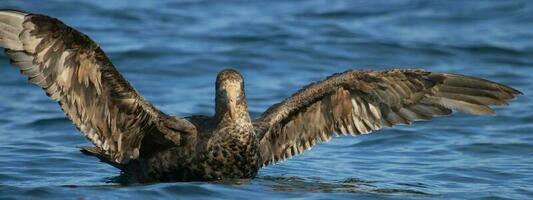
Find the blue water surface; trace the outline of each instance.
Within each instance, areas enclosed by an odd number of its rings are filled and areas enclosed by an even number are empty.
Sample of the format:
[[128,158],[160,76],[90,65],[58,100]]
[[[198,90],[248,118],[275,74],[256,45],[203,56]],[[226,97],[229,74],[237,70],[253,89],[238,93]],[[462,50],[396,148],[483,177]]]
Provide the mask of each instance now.
[[416,67],[437,71],[473,75],[511,85],[526,93],[506,107],[497,109],[497,116],[481,117],[462,114],[379,131],[370,135],[337,138],[280,164],[262,169],[256,179],[212,183],[194,182],[190,183],[124,184],[118,179],[118,170],[91,157],[82,155],[77,147],[91,145],[65,117],[55,102],[49,100],[41,89],[28,83],[16,68],[10,67],[6,56],[0,57],[0,199],[137,199],[156,198],[179,199],[278,199],[282,198],[317,199],[533,199],[533,97],[533,5],[532,1],[394,1],[322,0],[296,1],[274,0],[189,0],[131,1],[97,0],[72,1],[68,0],[0,1],[0,8],[12,8],[54,16],[88,35],[98,42],[117,67],[142,95],[162,110],[172,115],[212,114],[214,109],[214,78],[223,68],[235,68],[244,75],[251,114],[257,116],[271,105],[280,101],[306,84],[348,69],[376,69]]

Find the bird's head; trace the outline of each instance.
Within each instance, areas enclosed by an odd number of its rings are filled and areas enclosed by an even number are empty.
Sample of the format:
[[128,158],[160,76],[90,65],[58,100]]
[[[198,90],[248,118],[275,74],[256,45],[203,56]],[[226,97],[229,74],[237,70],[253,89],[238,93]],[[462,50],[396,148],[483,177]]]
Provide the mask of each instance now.
[[220,72],[217,77],[216,84],[216,115],[220,117],[224,117],[224,115],[228,115],[231,119],[236,120],[244,115],[248,116],[247,109],[245,94],[244,89],[244,82],[241,74],[236,71],[232,69],[227,69]]

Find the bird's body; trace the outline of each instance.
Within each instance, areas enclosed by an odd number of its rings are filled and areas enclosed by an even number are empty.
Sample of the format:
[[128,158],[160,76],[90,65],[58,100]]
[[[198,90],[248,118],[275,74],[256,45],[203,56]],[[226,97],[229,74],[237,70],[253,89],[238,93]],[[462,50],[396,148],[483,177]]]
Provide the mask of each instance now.
[[152,156],[145,159],[139,159],[134,161],[125,166],[124,171],[130,176],[138,180],[149,181],[166,181],[179,180],[183,181],[206,180],[217,180],[225,178],[254,178],[260,168],[259,142],[255,134],[251,122],[237,123],[230,123],[218,128],[214,118],[203,116],[195,116],[188,118],[196,127],[201,127],[198,131],[198,141],[195,146],[188,148],[172,148],[159,152]]
[[172,117],[164,113],[140,96],[120,74],[97,44],[88,37],[56,19],[45,16],[10,10],[0,10],[0,47],[4,47],[12,63],[33,83],[44,89],[49,97],[58,102],[61,108],[74,125],[96,146],[83,148],[81,152],[98,157],[103,161],[120,169],[126,174],[142,182],[165,181],[215,180],[231,178],[254,178],[261,167],[276,163],[301,153],[318,143],[329,141],[333,135],[356,135],[368,133],[399,124],[409,124],[419,120],[429,120],[436,116],[448,115],[454,110],[479,115],[494,114],[491,105],[507,105],[507,101],[522,93],[517,90],[499,83],[468,76],[434,72],[418,69],[396,69],[383,71],[351,70],[331,76],[322,81],[310,84],[290,97],[270,108],[257,119],[251,119],[248,110],[243,77],[236,70],[222,70],[216,79],[215,106],[215,116]]

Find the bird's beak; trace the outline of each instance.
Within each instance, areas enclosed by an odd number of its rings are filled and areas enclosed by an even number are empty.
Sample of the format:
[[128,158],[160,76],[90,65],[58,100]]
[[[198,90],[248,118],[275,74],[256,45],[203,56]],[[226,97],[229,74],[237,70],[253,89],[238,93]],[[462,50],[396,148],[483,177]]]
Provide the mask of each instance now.
[[235,120],[236,118],[236,101],[234,100],[230,100],[229,103],[228,110],[230,117],[230,118]]
[[236,89],[236,87],[228,87],[227,90],[228,107],[228,111],[231,119],[235,120],[236,119],[237,111],[237,100],[238,92]]

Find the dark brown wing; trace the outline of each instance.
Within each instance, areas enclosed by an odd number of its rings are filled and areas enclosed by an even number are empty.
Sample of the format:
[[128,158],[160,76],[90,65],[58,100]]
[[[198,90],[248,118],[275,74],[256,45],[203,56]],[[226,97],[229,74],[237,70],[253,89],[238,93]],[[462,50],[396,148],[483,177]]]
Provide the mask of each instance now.
[[[52,99],[58,101],[62,109],[79,130],[108,157],[120,164],[168,146],[179,145],[195,131],[193,126],[186,120],[167,116],[142,98],[119,73],[96,43],[85,35],[64,24],[58,20],[50,17],[9,10],[0,10],[0,46],[6,49],[6,53],[11,59],[12,64],[20,68],[22,74],[28,77],[31,82],[43,88]],[[188,133],[187,137],[182,136]]]
[[262,156],[265,165],[289,158],[294,155],[299,154],[319,142],[329,141],[334,133],[345,135],[349,134],[353,135],[364,134],[386,127],[390,127],[397,124],[409,124],[418,120],[428,120],[435,116],[448,115],[454,110],[479,115],[493,114],[495,112],[487,105],[507,105],[506,101],[521,93],[514,89],[507,86],[489,81],[467,76],[432,72],[414,69],[410,70],[370,71],[349,71],[331,76],[325,80],[308,86],[284,101],[270,108],[258,119],[253,122],[259,136]]

